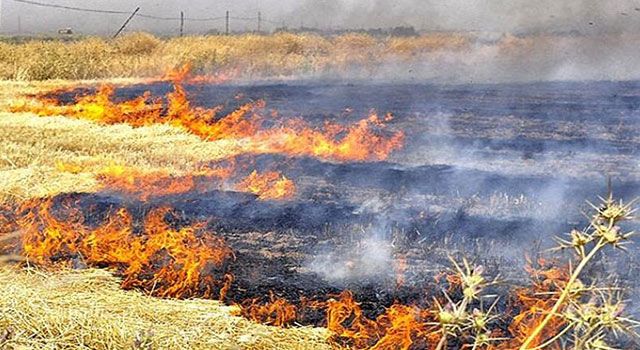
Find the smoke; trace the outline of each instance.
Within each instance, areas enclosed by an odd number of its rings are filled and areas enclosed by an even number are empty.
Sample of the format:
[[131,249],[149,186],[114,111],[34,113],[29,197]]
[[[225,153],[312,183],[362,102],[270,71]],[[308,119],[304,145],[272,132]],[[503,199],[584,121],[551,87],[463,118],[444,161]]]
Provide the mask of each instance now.
[[[166,17],[175,17],[183,10],[188,17],[219,17],[229,10],[234,17],[255,17],[260,10],[266,19],[265,26],[271,28],[284,24],[291,27],[302,25],[324,28],[368,28],[410,26],[426,30],[488,31],[509,32],[564,31],[575,30],[585,33],[612,32],[637,32],[640,26],[637,2],[628,0],[606,2],[594,0],[575,0],[565,1],[543,0],[534,2],[521,0],[466,1],[461,0],[441,1],[430,0],[424,1],[413,0],[383,1],[348,0],[264,1],[250,0],[240,1],[224,0],[215,2],[200,0],[186,2],[175,0],[164,1],[152,0],[141,0],[135,3],[123,0],[101,1],[60,0],[54,3],[70,6],[78,6],[107,10],[132,11],[137,4],[145,14]],[[112,32],[122,16],[84,13],[36,7],[11,1],[3,1],[2,6],[2,26],[4,32],[15,32],[19,16],[24,32],[51,32],[61,27],[72,26],[83,32],[107,33]],[[176,32],[176,22],[138,19],[131,24],[136,29],[148,30],[165,33]],[[224,26],[224,21],[188,23],[188,31],[201,32]],[[232,24],[232,30],[242,30],[255,27],[253,21],[235,20]]]
[[394,270],[394,264],[390,245],[388,241],[372,237],[367,237],[355,242],[352,246],[342,247],[339,251],[333,247],[324,252],[316,255],[308,265],[309,269],[324,279],[337,285],[371,279],[379,280],[389,276],[393,276]]
[[355,27],[370,28],[409,25],[428,30],[491,31],[509,32],[530,31],[555,31],[578,30],[585,32],[612,31],[633,31],[639,25],[633,21],[633,17],[637,3],[630,1],[602,2],[594,0],[575,0],[562,2],[547,0],[534,2],[522,0],[510,1],[495,0],[491,1],[427,1],[403,0],[391,2],[379,0],[371,1],[345,0],[340,2],[307,0],[290,12],[288,18],[296,25],[295,18],[303,18],[313,13],[326,15],[319,18],[330,18],[329,26]]

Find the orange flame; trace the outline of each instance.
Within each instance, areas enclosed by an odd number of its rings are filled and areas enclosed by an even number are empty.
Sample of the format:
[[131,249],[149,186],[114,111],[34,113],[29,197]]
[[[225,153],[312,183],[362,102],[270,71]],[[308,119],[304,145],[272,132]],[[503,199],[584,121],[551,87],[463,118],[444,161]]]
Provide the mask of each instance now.
[[271,171],[261,174],[254,170],[251,174],[236,186],[237,190],[256,194],[260,200],[275,200],[290,199],[295,195],[296,189],[294,182],[281,175],[280,173]]
[[186,193],[194,191],[203,192],[215,185],[220,180],[226,179],[230,177],[234,170],[234,166],[215,168],[208,168],[197,171],[193,174],[181,176],[175,176],[163,171],[146,172],[133,168],[117,165],[110,165],[102,170],[97,177],[101,184],[102,189],[112,191],[124,193],[138,198],[144,201],[156,197]]
[[[96,177],[100,184],[101,190],[114,192],[134,197],[144,201],[154,198],[165,196],[182,194],[190,192],[203,192],[220,187],[223,180],[228,180],[233,176],[236,165],[232,163],[225,167],[207,167],[196,171],[192,174],[180,176],[175,176],[165,171],[143,171],[135,168],[114,164],[105,167],[98,173]],[[277,172],[271,171],[261,174],[254,170],[251,174],[234,186],[237,191],[256,194],[260,200],[288,200],[294,198],[296,191],[296,187],[294,182]],[[81,173],[84,169],[81,165],[60,162],[55,165],[59,172]]]
[[251,320],[264,324],[283,327],[284,326],[289,325],[296,320],[297,310],[296,306],[290,303],[286,300],[282,298],[278,298],[270,291],[270,301],[266,303],[261,303],[256,299],[250,300],[243,305],[241,309],[241,315]]
[[163,208],[153,210],[146,215],[142,233],[136,233],[132,216],[122,208],[95,229],[85,224],[83,215],[76,208],[68,208],[71,213],[66,220],[57,219],[52,212],[52,199],[28,201],[21,209],[24,213],[17,222],[23,232],[22,245],[23,256],[41,265],[50,265],[61,259],[77,258],[92,266],[107,266],[117,269],[124,279],[122,283],[124,288],[142,288],[160,297],[187,297],[196,296],[211,297],[217,288],[222,299],[232,280],[232,276],[224,275],[218,279],[214,278],[215,271],[223,269],[225,263],[233,258],[233,253],[221,238],[205,230],[204,224],[198,224],[178,229],[173,228],[166,223],[165,217],[170,213],[169,209]]
[[[393,118],[390,114],[382,118],[374,114],[350,126],[344,126],[333,123],[326,123],[324,128],[313,128],[301,120],[295,120],[282,124],[278,127],[264,128],[262,124],[264,119],[258,112],[266,106],[263,100],[243,105],[224,117],[217,117],[220,107],[209,109],[192,107],[183,86],[179,80],[174,85],[174,91],[166,95],[166,106],[162,99],[152,98],[149,91],[137,98],[119,103],[113,102],[114,86],[102,85],[95,94],[77,97],[75,104],[65,105],[54,99],[43,97],[33,100],[25,100],[15,104],[10,108],[12,112],[31,112],[43,116],[62,115],[109,125],[124,123],[137,127],[155,124],[166,124],[183,129],[208,141],[227,139],[243,140],[239,147],[227,150],[229,157],[244,153],[262,154],[267,153],[280,153],[292,156],[309,156],[327,160],[350,161],[384,160],[394,151],[402,147],[405,135],[400,131],[391,133],[385,132],[386,126]],[[176,79],[184,79],[179,73]]]
[[428,323],[430,312],[416,307],[397,304],[392,305],[382,314],[375,319],[370,319],[366,317],[350,291],[344,291],[335,299],[331,299],[324,303],[316,303],[316,307],[324,307],[327,311],[327,328],[335,334],[334,340],[339,344],[360,349],[372,349],[383,350],[402,349],[407,350],[418,344],[425,346],[435,343],[427,339],[429,328]]
[[[501,344],[495,349],[510,349],[519,348],[537,326],[552,309],[557,300],[558,293],[566,284],[570,277],[567,269],[563,269],[552,267],[544,267],[549,265],[541,259],[538,263],[541,267],[535,269],[530,262],[527,271],[532,275],[533,281],[532,287],[519,289],[515,292],[517,299],[517,305],[521,312],[513,317],[509,330],[513,338],[509,341]],[[531,344],[532,347],[540,346],[547,340],[558,334],[566,325],[566,319],[559,316],[553,318],[539,335]],[[560,345],[556,344],[547,344],[544,349],[561,349]]]

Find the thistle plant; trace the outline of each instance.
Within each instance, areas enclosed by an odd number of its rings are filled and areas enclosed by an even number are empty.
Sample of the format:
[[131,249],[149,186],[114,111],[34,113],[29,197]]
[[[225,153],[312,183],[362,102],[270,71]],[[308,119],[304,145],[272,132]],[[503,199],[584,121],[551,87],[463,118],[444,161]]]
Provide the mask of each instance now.
[[605,292],[597,291],[594,296],[588,301],[583,303],[577,302],[572,302],[567,311],[563,312],[563,317],[568,321],[569,325],[574,330],[573,341],[575,349],[608,349],[605,340],[605,334],[612,334],[617,336],[621,333],[638,336],[634,329],[640,325],[639,321],[623,316],[624,304],[616,293],[609,291]]
[[[633,214],[632,203],[616,202],[610,190],[608,198],[600,198],[600,205],[589,204],[595,210],[590,219],[590,225],[582,231],[575,230],[571,231],[568,238],[557,238],[559,245],[556,249],[571,249],[576,253],[578,261],[577,265],[566,284],[559,293],[557,300],[551,309],[531,332],[520,347],[520,350],[541,349],[552,343],[571,330],[579,337],[575,342],[575,349],[611,349],[605,342],[604,331],[627,331],[637,322],[620,317],[619,311],[622,304],[608,302],[590,303],[582,304],[579,297],[587,292],[594,292],[598,289],[594,287],[585,287],[579,279],[583,271],[602,249],[609,247],[624,250],[634,232],[624,232],[619,225],[622,221],[631,219]],[[557,335],[541,345],[532,345],[535,340],[554,317],[564,317],[568,322],[568,326]]]
[[458,264],[454,259],[450,258],[455,270],[455,276],[459,279],[462,292],[462,299],[454,302],[447,292],[442,292],[447,302],[445,307],[435,298],[436,316],[437,323],[431,324],[436,326],[442,336],[435,350],[440,350],[446,347],[448,338],[455,338],[459,339],[469,335],[473,339],[472,343],[464,346],[474,350],[480,347],[486,346],[500,339],[492,338],[488,325],[499,317],[493,313],[498,300],[497,298],[485,312],[481,306],[480,309],[472,307],[472,302],[479,301],[489,296],[482,295],[485,288],[492,284],[496,283],[497,278],[491,281],[487,280],[482,266],[472,266],[467,259],[462,259],[462,264]]

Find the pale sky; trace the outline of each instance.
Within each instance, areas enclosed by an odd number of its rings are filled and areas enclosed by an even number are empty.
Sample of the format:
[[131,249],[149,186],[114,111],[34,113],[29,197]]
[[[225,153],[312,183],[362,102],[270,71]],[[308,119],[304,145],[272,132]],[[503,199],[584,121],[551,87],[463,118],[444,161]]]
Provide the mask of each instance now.
[[[631,32],[640,30],[640,1],[622,0],[395,0],[334,0],[191,0],[187,1],[169,0],[33,0],[55,4],[107,10],[131,11],[137,6],[141,6],[141,13],[160,16],[177,17],[182,9],[188,17],[220,17],[229,9],[232,17],[256,17],[259,10],[265,19],[295,27],[302,25],[326,28],[370,28],[412,25],[419,29],[492,31],[505,32],[578,30],[584,33],[597,32]],[[116,31],[127,15],[94,14],[39,7],[19,3],[12,0],[0,0],[2,9],[2,32],[11,33],[18,31],[18,17],[22,33],[52,32],[64,27],[71,27],[82,33],[108,33]],[[131,23],[130,30],[145,30],[160,33],[172,33],[178,30],[178,22],[136,18]],[[187,22],[187,30],[193,32],[204,32],[210,29],[224,29],[224,21],[211,22]],[[253,30],[257,25],[256,21],[231,20],[232,30]],[[265,29],[272,29],[274,24],[264,23]]]

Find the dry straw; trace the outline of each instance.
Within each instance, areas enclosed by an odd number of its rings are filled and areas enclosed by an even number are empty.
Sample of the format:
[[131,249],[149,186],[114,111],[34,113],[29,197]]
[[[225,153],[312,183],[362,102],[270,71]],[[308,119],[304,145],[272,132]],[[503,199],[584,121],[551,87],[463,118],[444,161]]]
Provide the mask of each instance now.
[[119,280],[104,270],[61,271],[49,274],[35,269],[22,269],[2,267],[0,271],[0,349],[265,349],[332,349],[327,342],[328,330],[319,328],[305,328],[285,329],[256,324],[234,315],[235,309],[211,300],[169,300],[150,297],[135,291],[120,290]]

